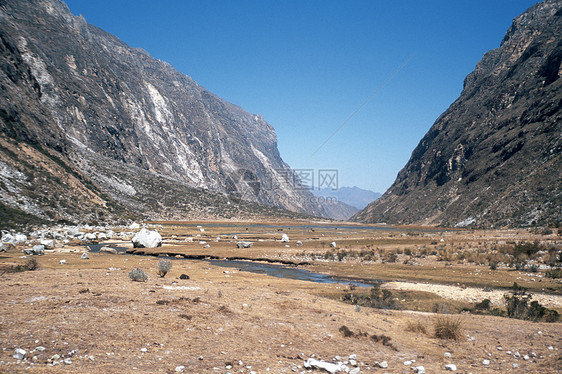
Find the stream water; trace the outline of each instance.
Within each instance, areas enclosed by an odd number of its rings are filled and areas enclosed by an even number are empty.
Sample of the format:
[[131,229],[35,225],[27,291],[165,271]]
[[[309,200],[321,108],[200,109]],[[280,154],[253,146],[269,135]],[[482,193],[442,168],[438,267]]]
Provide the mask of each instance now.
[[[328,274],[317,273],[295,267],[282,265],[265,263],[261,262],[233,260],[223,260],[207,259],[199,260],[175,258],[170,258],[170,260],[177,261],[205,261],[215,266],[233,268],[242,271],[260,274],[264,274],[275,277],[313,282],[318,283],[326,283],[347,285],[351,285],[359,287],[370,287],[375,283],[382,282],[378,280],[360,281],[327,275]],[[99,253],[101,247],[105,246],[116,249],[119,253],[125,253],[126,248],[112,245],[102,244],[92,244],[87,246],[90,253]]]

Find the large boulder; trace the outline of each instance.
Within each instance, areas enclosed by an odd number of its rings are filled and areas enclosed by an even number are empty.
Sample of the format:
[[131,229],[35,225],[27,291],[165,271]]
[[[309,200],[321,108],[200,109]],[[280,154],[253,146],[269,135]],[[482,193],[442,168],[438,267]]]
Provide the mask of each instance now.
[[13,235],[7,232],[5,232],[2,236],[1,242],[3,243],[10,244],[15,244],[16,239],[15,238]]
[[283,234],[281,239],[281,243],[289,242],[290,241],[288,236],[287,234]]
[[41,244],[37,244],[39,245],[35,245],[33,248],[29,249],[24,249],[23,252],[24,254],[29,255],[44,255],[45,253],[45,246]]
[[160,234],[156,231],[151,231],[144,228],[136,234],[132,239],[132,241],[134,248],[150,248],[161,247],[162,243],[162,238]]
[[24,234],[20,233],[16,233],[14,236],[15,242],[14,244],[21,244],[25,243],[28,239],[28,237]]

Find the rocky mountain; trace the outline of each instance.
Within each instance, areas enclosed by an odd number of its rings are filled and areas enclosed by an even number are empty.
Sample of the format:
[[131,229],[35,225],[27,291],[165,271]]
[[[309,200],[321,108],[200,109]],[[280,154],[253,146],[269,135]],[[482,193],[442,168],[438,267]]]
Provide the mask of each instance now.
[[532,7],[514,19],[499,48],[487,52],[471,74],[466,77],[461,95],[436,121],[414,150],[409,161],[399,173],[395,182],[382,197],[354,216],[354,220],[364,222],[412,223],[453,226],[479,226],[484,227],[540,225],[549,224],[560,225],[562,221],[562,81],[562,0],[546,0]]
[[79,221],[139,214],[151,218],[189,217],[200,214],[216,217],[234,217],[249,212],[281,212],[277,209],[259,208],[258,204],[320,216],[328,213],[300,183],[295,173],[280,157],[274,128],[263,119],[219,98],[165,62],[154,59],[144,50],[130,47],[117,38],[86,22],[83,17],[72,15],[67,6],[59,0],[2,0],[0,5],[0,211],[7,217],[26,219]]
[[344,203],[357,209],[358,211],[364,208],[370,203],[381,197],[380,193],[355,187],[341,187],[334,191],[330,188],[325,188],[314,190],[312,191],[315,196],[332,197]]

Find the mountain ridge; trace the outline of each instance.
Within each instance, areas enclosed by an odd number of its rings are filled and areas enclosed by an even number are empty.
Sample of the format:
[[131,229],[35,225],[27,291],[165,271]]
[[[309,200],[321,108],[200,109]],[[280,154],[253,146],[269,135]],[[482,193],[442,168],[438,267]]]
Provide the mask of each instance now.
[[547,0],[533,6],[514,20],[498,48],[485,53],[482,59],[465,79],[460,97],[439,117],[414,150],[409,160],[387,192],[379,199],[354,216],[352,220],[371,223],[380,222],[395,224],[418,224],[452,226],[495,227],[499,226],[516,227],[534,225],[560,225],[562,221],[562,117],[561,63],[562,59],[562,2],[558,0]]
[[[217,195],[317,216],[326,216],[327,212],[301,184],[296,174],[280,157],[275,130],[259,115],[248,113],[240,107],[219,98],[167,63],[153,58],[141,48],[132,48],[116,37],[90,24],[81,16],[74,16],[63,2],[56,0],[32,0],[24,2],[8,0],[0,3],[0,83],[3,89],[0,95],[0,135],[4,145],[0,150],[0,203],[44,219],[83,220],[79,204],[109,216],[119,211],[166,216],[171,212],[180,213],[172,204],[147,204],[145,195],[137,193],[124,198],[123,191],[145,191],[145,183],[128,174],[132,180],[122,191],[116,191],[118,176],[119,169],[129,168],[156,184],[168,179],[185,190],[203,189]],[[71,180],[82,193],[78,195],[62,182]],[[192,216],[196,201],[186,205],[185,216]],[[41,198],[32,192],[42,189],[48,190]],[[36,161],[37,165],[25,164],[28,156]],[[65,201],[65,196],[73,196],[78,203]],[[108,206],[121,207],[112,213],[106,211]],[[181,201],[181,193],[174,187],[174,196]]]

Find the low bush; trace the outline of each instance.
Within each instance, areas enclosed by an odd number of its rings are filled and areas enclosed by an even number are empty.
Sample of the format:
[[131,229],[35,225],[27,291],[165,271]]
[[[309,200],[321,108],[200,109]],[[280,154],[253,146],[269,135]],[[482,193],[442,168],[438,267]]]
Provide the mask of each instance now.
[[144,282],[147,281],[148,277],[141,269],[137,268],[138,269],[131,270],[128,274],[129,278],[134,281],[140,282]]
[[535,321],[556,322],[559,318],[559,314],[556,310],[551,310],[543,306],[537,300],[531,301],[532,295],[526,293],[526,289],[523,288],[514,283],[513,288],[510,294],[505,294],[504,299],[506,307],[507,317],[511,318]]
[[434,337],[441,339],[449,339],[456,340],[460,337],[462,328],[462,322],[461,318],[438,318],[434,325]]
[[426,334],[427,332],[425,325],[418,321],[409,320],[407,323],[406,331],[410,331],[410,332]]
[[160,277],[165,277],[165,275],[169,272],[172,267],[172,262],[169,260],[160,260],[157,266],[158,270],[157,272]]

